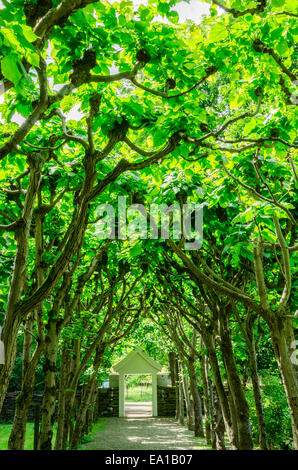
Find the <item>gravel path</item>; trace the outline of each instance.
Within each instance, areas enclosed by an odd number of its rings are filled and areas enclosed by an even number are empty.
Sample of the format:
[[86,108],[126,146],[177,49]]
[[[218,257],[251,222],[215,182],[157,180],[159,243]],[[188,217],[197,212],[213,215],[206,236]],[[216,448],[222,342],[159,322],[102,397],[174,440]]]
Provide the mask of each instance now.
[[211,449],[205,443],[204,439],[194,438],[192,432],[181,426],[172,418],[135,417],[128,413],[128,417],[122,418],[109,418],[104,420],[104,429],[96,433],[93,437],[93,441],[82,445],[82,450],[92,449],[111,450],[182,450]]

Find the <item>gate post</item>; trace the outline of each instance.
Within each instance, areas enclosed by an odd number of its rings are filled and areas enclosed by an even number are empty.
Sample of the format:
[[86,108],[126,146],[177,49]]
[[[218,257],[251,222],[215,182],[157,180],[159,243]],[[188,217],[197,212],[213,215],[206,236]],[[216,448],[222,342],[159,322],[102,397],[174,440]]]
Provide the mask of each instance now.
[[154,372],[152,374],[152,415],[153,417],[157,417],[158,416],[157,397],[157,374],[158,373]]
[[124,417],[125,415],[125,378],[123,373],[119,373],[119,417]]

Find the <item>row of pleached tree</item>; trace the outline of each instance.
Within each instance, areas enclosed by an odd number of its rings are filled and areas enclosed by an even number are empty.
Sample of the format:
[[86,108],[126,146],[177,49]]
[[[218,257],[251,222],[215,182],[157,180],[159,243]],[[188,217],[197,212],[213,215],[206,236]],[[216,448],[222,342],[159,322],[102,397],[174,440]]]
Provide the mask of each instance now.
[[[23,1],[2,2],[1,16],[0,89],[4,99],[0,106],[0,178],[1,340],[5,347],[5,363],[0,365],[0,407],[4,401],[22,345],[22,373],[9,449],[23,449],[27,415],[35,385],[36,370],[43,364],[43,400],[38,449],[75,449],[79,445],[89,408],[102,373],[110,364],[115,350],[150,321],[155,323],[160,345],[172,353],[172,371],[179,384],[178,416],[181,422],[184,398],[188,425],[218,448],[223,448],[225,432],[231,449],[253,448],[252,409],[257,419],[258,445],[263,449],[268,448],[262,391],[258,369],[267,342],[272,367],[280,384],[279,395],[284,394],[292,431],[288,446],[298,449],[298,395],[296,347],[297,309],[297,199],[296,140],[295,47],[297,13],[293,1],[210,2],[210,13],[197,21],[180,22],[174,7],[177,1],[151,1],[136,7],[132,1],[114,2],[87,0]],[[155,204],[199,204],[203,208],[204,232],[201,249],[188,251],[185,238],[126,239],[119,224],[113,230],[113,239],[101,240],[97,206],[108,202],[116,208],[120,195],[137,210]],[[56,400],[58,404],[56,444],[52,442]],[[84,383],[79,407],[75,406],[76,391]],[[247,386],[252,385],[253,402],[248,403]],[[133,229],[138,223],[130,213],[129,223]],[[258,344],[263,348],[258,360]],[[268,398],[274,407],[275,396]]]

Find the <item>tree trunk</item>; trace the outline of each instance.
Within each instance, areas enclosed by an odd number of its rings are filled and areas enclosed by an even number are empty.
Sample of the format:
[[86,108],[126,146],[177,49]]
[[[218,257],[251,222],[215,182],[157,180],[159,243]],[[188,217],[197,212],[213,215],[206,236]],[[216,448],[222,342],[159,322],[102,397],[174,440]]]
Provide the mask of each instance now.
[[57,321],[50,318],[48,324],[48,333],[46,338],[45,371],[45,386],[42,407],[42,414],[40,436],[40,450],[51,450],[52,446],[53,429],[55,413],[56,397],[56,368],[58,349],[58,339],[59,337],[57,329]]
[[22,369],[22,382],[21,391],[16,400],[14,421],[8,444],[8,450],[23,450],[25,439],[26,427],[27,413],[31,402],[33,391],[32,376],[28,377],[28,380],[24,384],[24,378],[26,375],[31,356],[32,342],[32,332],[34,321],[33,316],[31,313],[27,318],[24,329],[23,344]]
[[77,417],[75,426],[70,443],[70,450],[76,450],[81,440],[83,428],[85,424],[87,412],[92,402],[93,395],[97,384],[97,374],[100,364],[104,348],[98,348],[96,354],[94,361],[93,374],[89,379],[87,385],[84,389],[83,395],[81,399],[81,402]]
[[186,425],[188,430],[193,430],[193,412],[189,394],[188,389],[188,383],[187,376],[182,365],[181,364],[181,369],[182,383],[184,399],[185,404],[186,408]]
[[74,417],[75,409],[76,395],[76,391],[66,391],[65,394],[65,399],[64,419],[63,426],[62,445],[62,449],[66,451],[68,441],[68,439],[70,443],[70,430],[71,422]]
[[208,360],[205,356],[201,356],[200,361],[201,379],[202,379],[204,395],[203,396],[204,409],[205,419],[205,426],[206,444],[209,445],[211,444],[211,424],[210,407],[210,403],[209,405],[210,400],[208,388],[208,372],[207,368],[208,368],[207,362]]
[[34,438],[33,449],[34,451],[39,449],[39,440],[40,434],[39,430],[40,422],[40,405],[36,405],[35,407],[34,414]]
[[179,403],[180,405],[179,396],[179,376],[178,361],[176,355],[174,365],[176,366],[174,367],[175,373],[175,389],[176,405],[176,409],[175,418],[178,422],[180,419],[180,408]]
[[175,353],[176,352],[172,351],[170,352],[169,353],[169,363],[170,369],[171,385],[174,386],[175,386]]
[[224,434],[225,432],[225,427],[221,409],[220,402],[216,394],[215,395],[214,403],[215,409],[215,422],[216,448],[218,450],[226,450]]
[[198,388],[197,377],[196,370],[195,369],[194,362],[195,361],[191,360],[188,365],[190,384],[190,389],[192,398],[194,413],[194,435],[197,437],[204,437],[204,430],[202,410],[202,403]]
[[185,422],[184,402],[184,397],[183,388],[182,381],[183,383],[183,378],[181,374],[181,369],[178,359],[177,362],[177,368],[178,372],[177,376],[178,384],[178,398],[179,402],[178,409],[178,423],[184,426]]
[[220,371],[216,354],[215,346],[213,337],[205,331],[204,334],[202,331],[204,342],[208,351],[208,356],[213,374],[213,378],[216,389],[220,402],[226,429],[231,447],[233,449],[238,449],[238,436],[233,426],[232,422],[230,409],[228,399],[223,385]]
[[268,325],[270,329],[274,349],[276,357],[280,370],[283,381],[289,407],[290,407],[293,438],[293,446],[295,450],[298,450],[298,368],[297,353],[294,348],[296,344],[293,330],[292,319],[284,316],[283,318],[277,315],[276,315]]
[[71,358],[68,354],[68,358],[66,362],[66,368],[67,376],[65,380],[65,395],[64,400],[65,404],[64,413],[63,429],[62,434],[62,448],[64,451],[67,447],[68,437],[70,443],[70,432],[72,420],[74,417],[75,412],[76,396],[78,385],[79,380],[80,356],[80,350],[81,340],[75,339],[72,345],[72,353]]
[[36,197],[40,182],[42,163],[42,159],[40,154],[34,151],[28,155],[28,162],[30,170],[30,177],[19,228],[16,229],[15,236],[17,242],[17,246],[7,303],[6,313],[1,338],[5,347],[5,364],[0,364],[0,411],[1,411],[14,365],[16,356],[16,344],[19,327],[23,318],[16,313],[15,309],[22,295],[26,279],[26,269],[28,257],[29,237],[32,215]]
[[249,450],[253,448],[252,434],[249,419],[249,408],[238,372],[235,360],[228,321],[228,319],[224,312],[222,312],[220,318],[219,325],[221,342],[220,340],[220,345],[230,390],[234,404],[237,418],[239,450]]
[[70,359],[68,350],[62,347],[61,352],[61,361],[60,372],[59,395],[58,402],[57,425],[57,430],[55,444],[55,450],[63,450],[63,436],[65,421],[65,406],[67,379],[67,370],[70,364]]
[[214,391],[212,383],[211,378],[212,377],[208,376],[208,384],[210,400],[210,407],[211,427],[211,447],[216,450],[216,443],[215,424],[215,406],[214,395]]
[[239,448],[238,431],[238,423],[237,418],[236,407],[234,402],[233,397],[229,388],[229,386],[226,391],[226,393],[229,405],[231,415],[231,419],[234,432],[235,436],[236,436],[237,448],[238,449]]
[[254,398],[256,407],[256,411],[258,422],[258,436],[259,446],[261,450],[268,450],[268,444],[266,432],[266,427],[265,422],[263,405],[260,386],[257,365],[256,352],[254,336],[253,329],[253,325],[251,325],[251,328],[247,328],[246,341],[248,350],[250,370],[250,374],[252,382],[253,388]]
[[44,344],[39,344],[36,349],[29,364],[28,364],[22,380],[22,386],[21,391],[16,400],[14,422],[9,439],[8,446],[9,450],[23,450],[25,441],[26,431],[26,426],[29,408],[31,403],[34,390],[35,378],[36,370],[40,359],[44,350]]

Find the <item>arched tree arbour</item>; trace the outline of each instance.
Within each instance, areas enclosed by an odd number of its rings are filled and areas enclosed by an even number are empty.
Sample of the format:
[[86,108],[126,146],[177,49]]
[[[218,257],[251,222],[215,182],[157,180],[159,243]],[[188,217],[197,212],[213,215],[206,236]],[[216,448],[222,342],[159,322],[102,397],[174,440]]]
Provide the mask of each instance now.
[[[297,251],[297,197],[295,191],[297,185],[295,125],[296,108],[294,55],[295,51],[295,12],[291,2],[255,1],[250,6],[210,1],[210,13],[199,23],[179,23],[174,1],[135,6],[132,2],[110,4],[92,0],[29,2],[3,2],[1,13],[1,50],[0,89],[5,101],[1,104],[0,152],[1,168],[0,224],[1,234],[1,307],[3,316],[1,338],[5,346],[5,363],[0,365],[0,404],[4,401],[19,349],[19,331],[23,340],[22,382],[10,444],[11,448],[23,448],[27,410],[34,387],[35,373],[41,361],[45,361],[44,396],[40,443],[42,449],[50,449],[57,377],[64,384],[71,382],[74,387],[60,388],[58,448],[77,447],[91,395],[104,357],[144,316],[153,300],[145,289],[156,289],[153,281],[164,266],[184,282],[178,288],[180,303],[191,302],[193,327],[200,331],[201,314],[208,324],[203,346],[210,338],[209,357],[218,401],[233,445],[249,449],[252,445],[247,402],[232,344],[231,324],[237,321],[248,348],[254,344],[249,331],[257,325],[267,325],[284,386],[292,421],[293,446],[297,449],[297,362],[295,352],[295,312],[297,303],[293,268]],[[119,239],[119,226],[115,229],[116,240],[107,245],[96,237],[96,208],[99,203],[116,203],[119,195],[126,196],[131,203],[173,203],[200,202],[205,206],[203,250],[188,253],[183,248],[183,241],[168,240],[166,244],[149,240],[129,243]],[[75,427],[71,429],[74,393],[81,376],[92,365],[93,369]],[[66,358],[74,375],[70,379],[60,367],[59,355]],[[244,331],[241,319],[252,315],[257,321]],[[223,366],[229,383],[229,401],[224,399]],[[80,107],[81,117],[77,122],[69,112]],[[19,126],[11,118],[16,112],[23,117]],[[214,390],[209,387],[207,402],[213,400]],[[259,426],[262,427],[262,408],[259,401]],[[266,440],[260,428],[261,445],[266,447]],[[190,338],[183,338],[191,353]],[[251,374],[258,374],[251,361]]]

